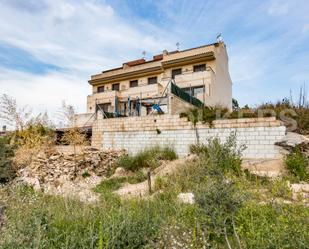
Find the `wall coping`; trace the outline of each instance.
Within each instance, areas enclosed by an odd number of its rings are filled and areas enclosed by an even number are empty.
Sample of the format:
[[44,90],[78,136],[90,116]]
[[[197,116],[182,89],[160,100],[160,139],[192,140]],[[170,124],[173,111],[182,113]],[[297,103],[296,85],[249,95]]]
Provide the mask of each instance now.
[[[192,123],[188,121],[186,117],[181,118],[177,115],[164,114],[162,115],[151,116],[137,117],[128,117],[108,119],[98,119],[95,123],[93,128],[100,131],[105,132],[115,132],[119,131],[123,132],[136,131],[152,131],[157,129],[164,130],[194,129],[194,128]],[[227,128],[238,128],[261,127],[277,127],[282,126],[282,122],[274,117],[267,117],[263,118],[252,118],[230,119],[222,119],[213,121],[211,128],[208,124],[198,122],[196,126],[197,129]]]

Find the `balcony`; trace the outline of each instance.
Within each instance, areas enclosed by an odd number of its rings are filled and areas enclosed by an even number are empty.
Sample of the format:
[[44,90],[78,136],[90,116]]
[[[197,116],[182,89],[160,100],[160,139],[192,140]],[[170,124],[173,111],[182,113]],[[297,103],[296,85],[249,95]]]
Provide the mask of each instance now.
[[108,99],[108,98],[112,99],[116,97],[119,97],[119,93],[118,91],[110,90],[106,90],[108,91],[93,93],[92,95],[88,95],[88,98],[101,99]]
[[[174,80],[175,80],[176,85],[182,88],[192,86],[192,87],[197,86],[205,85],[209,85],[213,83],[214,73],[214,72],[209,66],[205,71],[195,72],[191,71],[185,72],[179,75],[176,75]],[[169,82],[171,78],[170,76],[167,76],[163,78],[163,85],[165,85]]]
[[119,98],[128,98],[129,96],[133,98],[138,97],[142,99],[145,98],[156,97],[160,96],[163,92],[163,86],[160,84],[145,84],[143,85],[139,85],[136,87],[126,88],[128,89],[122,90],[121,89]]
[[136,87],[133,87],[117,91],[112,90],[108,90],[103,92],[97,93],[93,93],[92,95],[88,95],[88,102],[96,100],[103,103],[112,102],[114,101],[115,97],[118,97],[121,101],[125,101],[127,100],[129,96],[134,99],[135,98],[139,97],[141,99],[154,97],[158,97],[162,95],[164,89],[162,85],[160,84],[146,84],[144,85],[140,85]]

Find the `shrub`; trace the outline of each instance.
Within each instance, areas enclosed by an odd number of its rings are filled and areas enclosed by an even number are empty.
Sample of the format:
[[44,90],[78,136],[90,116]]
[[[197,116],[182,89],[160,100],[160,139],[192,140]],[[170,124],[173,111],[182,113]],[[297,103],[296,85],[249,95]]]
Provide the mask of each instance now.
[[271,188],[271,194],[275,197],[287,198],[288,199],[292,197],[292,192],[289,185],[287,181],[283,179],[277,179],[272,183]]
[[44,124],[39,122],[37,123],[30,123],[22,130],[18,130],[11,134],[11,142],[15,144],[17,148],[15,153],[14,162],[17,167],[21,168],[31,163],[33,157],[41,151],[49,153],[53,152],[53,147],[55,140],[55,135],[53,131],[48,127]]
[[186,117],[195,127],[198,122],[207,123],[211,127],[214,120],[223,118],[228,119],[251,118],[265,117],[269,117],[273,116],[281,120],[284,124],[289,130],[293,130],[302,134],[309,134],[309,103],[303,100],[301,101],[307,103],[293,103],[293,101],[285,98],[280,101],[264,103],[254,108],[250,108],[246,105],[244,108],[240,108],[235,100],[233,100],[233,111],[231,112],[227,109],[219,106],[213,107],[204,106],[206,107],[188,109],[187,111],[180,114],[180,117]]
[[211,161],[211,163],[219,168],[224,172],[232,171],[237,174],[241,174],[241,158],[242,152],[246,147],[243,145],[237,146],[236,139],[236,133],[231,133],[226,142],[221,144],[219,138],[215,138],[209,139],[207,144],[195,145],[191,145],[190,149],[191,153],[197,154]]
[[309,109],[308,107],[306,108],[297,108],[296,111],[297,115],[296,119],[297,123],[298,126],[297,131],[302,134],[309,134]]
[[308,221],[309,211],[308,207],[296,204],[292,205],[277,204],[275,205],[269,204],[263,205],[251,202],[249,202],[240,209],[237,213],[236,220],[238,233],[244,245],[244,247],[249,249],[262,248],[268,249],[273,248],[308,248],[309,240],[309,234],[308,232],[309,228]]
[[288,170],[292,175],[296,177],[300,180],[304,181],[309,179],[309,174],[308,170],[309,164],[309,160],[307,156],[303,154],[299,148],[297,146],[296,149],[293,151],[288,155],[287,156],[285,160],[285,163]]
[[28,190],[15,188],[11,190],[8,206],[6,210],[6,229],[2,231],[0,238],[0,248],[98,248],[102,246],[106,248],[145,248],[148,243],[156,238],[162,226],[170,216],[178,210],[178,206],[169,200],[160,199],[155,197],[153,200],[132,200],[115,203],[110,201],[102,202],[96,205],[91,205],[68,199],[46,195]]
[[225,116],[228,112],[228,110],[229,109],[218,106],[214,107],[207,106],[203,106],[205,107],[197,108],[192,108],[187,110],[187,111],[180,114],[180,117],[187,117],[188,121],[190,121],[195,127],[198,122],[207,123],[211,128],[213,124],[213,121],[217,119],[217,118],[221,118]]
[[[210,178],[196,191],[195,196],[196,201],[200,208],[199,212],[200,216],[205,218],[200,220],[201,225],[206,232],[207,240],[215,244],[222,244],[225,239],[226,244],[230,244],[228,237],[233,235],[234,218],[237,211],[242,205],[245,198],[245,195],[237,189],[236,185],[231,181],[223,177],[216,177],[214,178]],[[235,236],[237,236],[236,232],[234,230]]]
[[169,186],[169,182],[166,178],[158,176],[155,179],[155,184],[154,182],[155,189],[156,191],[164,189],[168,187]]
[[177,158],[177,155],[175,151],[171,148],[167,147],[161,148],[157,146],[152,148],[146,149],[140,152],[133,156],[129,155],[125,155],[119,158],[116,163],[116,166],[125,168],[126,170],[135,171],[136,171],[142,168],[148,168],[152,169],[158,167],[160,164],[160,160],[173,160]]
[[11,180],[15,177],[15,171],[13,167],[11,158],[14,156],[14,152],[13,148],[8,142],[6,137],[0,137],[0,183],[5,183]]

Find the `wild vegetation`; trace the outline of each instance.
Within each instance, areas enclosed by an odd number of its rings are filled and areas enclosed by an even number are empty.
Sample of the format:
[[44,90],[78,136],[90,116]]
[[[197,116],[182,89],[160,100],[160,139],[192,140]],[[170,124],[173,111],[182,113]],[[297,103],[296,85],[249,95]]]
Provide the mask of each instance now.
[[[37,192],[26,186],[5,187],[0,189],[1,200],[6,207],[6,213],[5,226],[0,237],[0,248],[7,248],[286,248],[307,248],[309,241],[307,218],[309,214],[309,209],[301,203],[288,204],[272,201],[278,198],[290,198],[283,181],[273,182],[265,178],[259,178],[240,172],[241,156],[241,150],[236,146],[235,139],[232,134],[228,142],[222,144],[216,139],[210,140],[207,144],[195,148],[198,157],[180,168],[168,177],[157,178],[155,192],[150,198],[126,199],[120,199],[113,191],[120,187],[123,182],[127,181],[133,183],[145,180],[138,169],[135,175],[103,181],[95,190],[102,195],[99,203],[87,204],[75,200],[52,196]],[[195,203],[191,205],[178,202],[177,195],[181,192],[192,192],[195,196]],[[148,157],[143,157],[141,165],[147,165]],[[155,153],[151,155],[158,155],[158,148]],[[263,188],[263,192],[256,191]]]
[[[243,146],[237,147],[235,133],[231,135],[224,144],[217,138],[211,139],[205,144],[199,143],[191,146],[191,151],[196,157],[180,167],[173,174],[156,178],[154,193],[149,197],[142,198],[122,199],[114,192],[127,182],[133,184],[147,180],[143,168],[151,170],[159,166],[162,160],[173,160],[178,157],[172,148],[153,147],[140,152],[136,156],[127,155],[122,157],[116,162],[115,167],[122,167],[133,174],[104,180],[93,189],[100,194],[100,201],[91,204],[72,199],[48,195],[34,190],[30,187],[18,184],[8,184],[0,187],[0,211],[5,207],[4,227],[0,227],[0,248],[172,248],[308,248],[309,242],[308,225],[309,209],[302,201],[293,200],[291,191],[286,180],[301,181],[308,181],[308,158],[298,148],[286,157],[286,166],[290,174],[284,178],[279,178],[273,181],[265,177],[255,176],[241,170]],[[43,149],[47,152],[56,139],[46,117],[41,116],[24,121],[24,116],[10,98],[6,98],[7,116],[18,128],[6,137],[0,139],[0,183],[6,183],[14,178],[18,157],[24,164],[35,153]],[[188,117],[196,125],[198,121],[207,122],[211,125],[218,110],[214,108],[206,108],[201,112],[195,108]],[[83,134],[72,135],[77,129],[63,137],[72,145],[83,144]],[[182,204],[176,196],[181,193],[194,193],[195,204]],[[279,114],[283,107],[292,106],[284,101],[272,107]],[[302,122],[300,131],[305,134],[307,118],[300,115]],[[305,114],[307,108],[302,105],[294,108]],[[67,108],[65,112],[71,119],[74,115],[71,108]],[[234,116],[241,110],[234,100]],[[0,212],[0,223],[3,218]]]
[[298,132],[298,133],[308,135],[309,133],[309,102],[307,98],[306,85],[304,85],[300,90],[298,100],[294,101],[292,97],[286,98],[276,102],[269,102],[261,104],[251,108],[247,105],[240,107],[236,99],[233,99],[232,104],[232,111],[229,110],[220,106],[210,107],[192,108],[183,113],[180,114],[181,117],[186,117],[193,124],[194,128],[198,122],[205,123],[212,127],[215,120],[220,119],[254,118],[263,117],[275,117],[280,120],[283,121],[288,130]]
[[13,146],[10,145],[8,139],[5,137],[0,138],[0,184],[3,183],[9,182],[11,180],[15,177],[15,170],[13,166],[12,159],[14,155],[14,151]]
[[287,169],[290,173],[293,176],[297,178],[297,180],[304,181],[308,181],[309,179],[309,159],[308,155],[307,155],[301,151],[299,147],[296,147],[291,153],[286,156],[285,162]]
[[133,156],[131,155],[125,155],[119,158],[119,159],[116,163],[116,167],[121,167],[127,170],[134,171],[138,171],[139,169],[146,168],[153,169],[159,166],[160,164],[160,160],[173,160],[177,158],[177,155],[175,151],[170,147],[166,147],[162,148],[158,146],[154,146],[156,147],[147,148]]

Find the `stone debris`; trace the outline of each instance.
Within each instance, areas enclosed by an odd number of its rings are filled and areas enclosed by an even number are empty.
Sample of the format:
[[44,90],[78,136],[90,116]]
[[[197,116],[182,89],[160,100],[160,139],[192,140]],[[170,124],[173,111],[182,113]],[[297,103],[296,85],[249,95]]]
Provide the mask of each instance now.
[[194,194],[192,193],[181,193],[179,194],[178,194],[177,198],[180,203],[189,204],[193,204],[195,203]]
[[305,183],[294,183],[296,184],[291,184],[290,187],[292,191],[292,198],[293,200],[297,200],[302,199],[304,203],[305,202],[308,203],[309,201],[309,184]]
[[115,170],[114,174],[110,177],[113,178],[118,178],[132,176],[134,175],[134,172],[127,171],[123,168],[121,167],[117,167]]
[[44,153],[41,153],[33,159],[31,164],[24,168],[19,170],[18,175],[18,181],[30,185],[36,190],[41,190],[44,192],[52,194],[58,194],[64,196],[76,196],[83,201],[93,201],[97,199],[97,197],[91,189],[97,185],[112,169],[115,161],[126,152],[122,151],[103,151],[95,150],[92,148],[87,148],[82,153],[76,154],[66,154],[58,151],[47,157]]
[[303,135],[296,133],[292,132],[288,132],[284,138],[282,139],[283,140],[275,144],[281,147],[285,150],[289,152],[291,152],[297,145],[304,153],[309,154],[309,138]]

